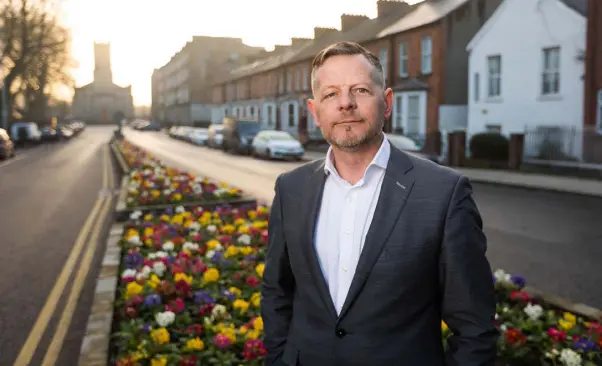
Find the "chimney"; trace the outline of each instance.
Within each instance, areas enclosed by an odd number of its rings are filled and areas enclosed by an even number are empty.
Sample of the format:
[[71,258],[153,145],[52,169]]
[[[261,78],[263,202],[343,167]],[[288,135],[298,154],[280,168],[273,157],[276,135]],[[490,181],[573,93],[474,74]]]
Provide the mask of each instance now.
[[410,12],[412,8],[412,6],[408,4],[404,1],[394,0],[377,0],[377,17],[382,18],[386,17],[392,14],[403,15]]
[[338,30],[334,28],[316,27],[314,27],[314,39],[317,39],[321,37],[326,34],[333,32],[337,32]]
[[363,15],[345,14],[341,15],[341,31],[344,32],[348,31],[355,27],[362,22],[369,19],[367,16]]
[[275,45],[274,47],[274,51],[272,52],[280,52],[284,51],[292,46],[288,45]]
[[314,39],[308,38],[302,38],[295,37],[291,38],[291,43],[292,47],[297,47],[302,46],[312,41]]

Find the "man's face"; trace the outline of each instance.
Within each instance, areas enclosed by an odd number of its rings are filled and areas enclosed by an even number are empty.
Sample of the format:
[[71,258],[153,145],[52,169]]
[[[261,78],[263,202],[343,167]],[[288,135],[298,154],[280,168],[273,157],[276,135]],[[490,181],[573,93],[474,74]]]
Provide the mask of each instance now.
[[321,130],[326,140],[332,145],[344,151],[357,151],[377,139],[383,128],[384,119],[390,116],[392,109],[392,89],[383,90],[382,83],[378,82],[377,69],[362,55],[341,55],[329,58],[316,72],[316,87],[314,91],[314,99],[308,100],[308,106],[314,117],[315,123]]

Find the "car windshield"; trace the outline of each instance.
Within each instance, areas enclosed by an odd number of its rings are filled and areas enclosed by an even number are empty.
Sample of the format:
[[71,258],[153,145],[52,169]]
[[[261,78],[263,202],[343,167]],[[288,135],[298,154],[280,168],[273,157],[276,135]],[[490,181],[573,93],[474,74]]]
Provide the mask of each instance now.
[[294,139],[289,133],[283,132],[272,132],[267,134],[268,139],[273,140],[279,141],[294,140]]
[[412,151],[417,151],[421,150],[421,146],[414,140],[406,136],[398,135],[388,135],[387,137],[391,144],[399,149],[403,150]]
[[239,133],[239,134],[243,135],[250,134],[254,134],[260,131],[261,127],[260,123],[243,121],[239,121],[237,122],[237,126]]

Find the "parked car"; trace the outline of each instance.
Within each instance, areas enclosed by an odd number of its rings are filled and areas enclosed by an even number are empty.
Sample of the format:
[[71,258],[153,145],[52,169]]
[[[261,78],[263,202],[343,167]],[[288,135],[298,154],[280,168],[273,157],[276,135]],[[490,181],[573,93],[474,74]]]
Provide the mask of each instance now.
[[261,129],[261,125],[258,121],[238,119],[230,117],[226,117],[223,121],[223,139],[222,150],[232,152],[246,154],[250,154],[252,142],[254,138]]
[[48,141],[52,142],[57,141],[60,139],[60,134],[56,129],[51,126],[45,126],[40,129],[42,136],[42,141]]
[[419,157],[430,160],[440,165],[440,157],[434,154],[430,154],[423,151],[423,146],[415,140],[409,137],[404,135],[390,134],[386,134],[387,138],[391,143],[394,146],[401,150]]
[[4,159],[12,157],[16,156],[15,155],[15,151],[14,144],[11,139],[6,130],[0,128],[0,159]]
[[16,145],[37,144],[41,142],[42,135],[37,123],[31,122],[16,122],[11,125],[10,134],[11,138]]
[[188,138],[190,142],[196,145],[203,146],[207,145],[208,135],[208,129],[204,128],[195,128],[190,131],[189,130]]
[[136,129],[142,131],[161,131],[162,127],[159,123],[155,121],[149,121],[151,122],[146,121],[148,122],[144,122],[137,125]]
[[259,132],[252,141],[252,155],[256,156],[279,159],[283,159],[292,158],[296,160],[300,160],[305,152],[302,144],[289,133],[285,131],[269,130],[265,130]]
[[208,135],[207,146],[213,148],[217,148],[221,149],[223,142],[223,130],[224,126],[221,124],[213,124],[209,126],[208,131]]

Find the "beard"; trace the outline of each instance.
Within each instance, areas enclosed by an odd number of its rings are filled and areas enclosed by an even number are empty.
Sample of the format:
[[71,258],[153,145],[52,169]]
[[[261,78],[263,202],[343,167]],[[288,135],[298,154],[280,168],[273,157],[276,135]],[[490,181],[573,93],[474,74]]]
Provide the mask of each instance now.
[[[358,118],[358,124],[367,124],[368,128],[366,130],[359,133],[354,129],[352,125],[342,125],[337,126],[338,122],[333,122],[326,126],[322,125],[321,130],[323,136],[329,144],[343,151],[350,152],[356,152],[361,150],[365,147],[370,145],[375,141],[379,139],[383,127],[383,123],[373,122],[372,123],[363,118]],[[340,131],[335,131],[336,129]]]

